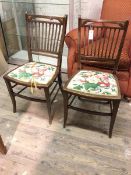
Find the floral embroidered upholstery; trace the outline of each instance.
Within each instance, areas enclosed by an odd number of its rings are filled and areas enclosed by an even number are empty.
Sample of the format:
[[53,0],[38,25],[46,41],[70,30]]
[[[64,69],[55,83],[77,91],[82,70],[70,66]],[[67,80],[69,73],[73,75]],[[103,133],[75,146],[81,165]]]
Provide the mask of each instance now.
[[99,95],[113,96],[117,96],[118,94],[118,90],[116,81],[113,75],[109,73],[107,73],[96,71],[89,71],[83,70],[79,72],[71,79],[71,80],[67,86],[67,90],[68,89],[75,91],[79,91],[79,92],[92,94]]
[[8,76],[14,79],[25,82],[31,82],[32,80],[39,84],[47,84],[52,78],[55,74],[56,70],[56,67],[54,66],[42,63],[30,62],[26,64],[22,66],[21,66],[18,68],[9,73]]

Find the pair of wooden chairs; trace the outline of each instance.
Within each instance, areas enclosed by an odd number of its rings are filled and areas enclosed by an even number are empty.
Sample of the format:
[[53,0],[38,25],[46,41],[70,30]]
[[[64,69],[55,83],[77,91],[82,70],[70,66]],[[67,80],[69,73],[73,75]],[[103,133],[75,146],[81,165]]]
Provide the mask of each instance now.
[[[78,47],[79,67],[80,71],[75,74],[64,86],[62,86],[61,71],[62,53],[63,51],[64,39],[66,32],[67,16],[63,17],[46,16],[36,15],[32,15],[26,14],[27,45],[28,51],[29,63],[23,65],[4,75],[4,77],[13,105],[13,112],[16,112],[16,102],[15,98],[16,96],[30,100],[41,102],[47,102],[47,106],[49,115],[49,122],[51,125],[52,121],[51,104],[52,104],[57,94],[59,89],[61,89],[64,98],[64,128],[66,124],[68,112],[68,108],[89,113],[92,113],[96,115],[110,115],[111,119],[109,133],[109,137],[113,136],[112,135],[112,131],[121,98],[121,96],[117,79],[115,75],[118,66],[119,60],[125,37],[128,25],[128,21],[101,21],[91,20],[79,18],[78,24],[79,28],[78,33],[79,42]],[[90,111],[85,109],[81,109],[72,105],[74,100],[76,97],[100,101],[105,101],[109,103],[111,109],[111,113],[106,113],[95,111]],[[45,99],[38,99],[23,95],[23,91],[29,87],[34,88],[44,89],[45,95]],[[49,57],[53,57],[57,58],[57,64],[53,65],[41,62],[33,62],[33,54],[41,55],[45,56],[46,61]],[[92,64],[102,62],[104,71],[98,71],[84,70],[84,66],[87,62]],[[106,64],[110,65],[113,74],[106,72]],[[16,87],[21,85],[21,89],[15,91]]]

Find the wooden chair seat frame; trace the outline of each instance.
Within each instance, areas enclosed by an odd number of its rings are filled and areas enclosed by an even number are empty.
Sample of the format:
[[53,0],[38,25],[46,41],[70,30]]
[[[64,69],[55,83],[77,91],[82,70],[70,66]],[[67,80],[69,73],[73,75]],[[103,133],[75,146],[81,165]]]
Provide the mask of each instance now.
[[[24,99],[33,101],[38,102],[46,102],[49,116],[49,122],[51,125],[53,117],[51,106],[61,88],[62,81],[61,78],[61,67],[63,48],[64,43],[64,39],[66,32],[67,18],[67,14],[63,17],[36,15],[26,14],[25,16],[26,22],[27,44],[29,62],[33,62],[33,58],[32,54],[43,55],[49,57],[47,58],[52,57],[57,59],[56,71],[54,75],[50,81],[46,84],[37,84],[37,88],[39,89],[43,89],[45,94],[44,98],[36,98],[28,96],[22,94],[27,88],[31,87],[35,87],[35,85],[30,82],[29,83],[18,80],[8,76],[9,72],[3,77],[7,86],[12,102],[13,106],[13,112],[16,112],[16,101],[15,97],[19,97]],[[16,89],[20,84],[22,87],[19,91],[17,90],[16,92]],[[43,58],[43,62],[44,64],[44,60]]]
[[[105,62],[105,67],[102,68],[106,70],[106,63],[111,63],[112,67],[111,67],[113,75],[116,81],[118,89],[118,95],[116,96],[102,95],[96,95],[88,93],[84,93],[67,88],[67,87],[69,83],[72,79],[78,72],[73,75],[65,84],[63,88],[64,108],[64,122],[63,127],[67,126],[66,125],[68,114],[68,109],[72,109],[78,111],[90,114],[105,116],[109,116],[111,117],[109,130],[109,138],[113,137],[112,136],[112,132],[116,117],[119,106],[121,99],[121,94],[118,81],[116,76],[115,76],[117,69],[121,53],[128,26],[128,21],[115,21],[99,20],[95,20],[83,19],[79,16],[78,23],[78,50],[79,70],[83,69],[82,68],[82,64],[86,64],[86,61],[96,64],[94,63],[101,61]],[[110,110],[110,112],[103,112],[99,111],[89,110],[75,106],[73,103],[77,96],[79,100],[80,99],[86,99],[89,101],[104,103],[105,103],[109,104]],[[105,47],[108,47],[108,42],[106,46],[102,46],[105,44],[101,44],[101,40],[107,34],[106,31],[109,30],[108,33],[108,41],[109,43],[112,38],[111,43],[115,42],[114,49],[111,45],[110,51],[108,55],[103,55],[95,52],[96,48],[94,47],[99,47],[97,48],[102,49]],[[97,38],[98,33],[102,33],[101,37],[99,36],[98,38],[99,42],[99,46],[94,46],[96,40],[91,40],[90,45],[88,46],[92,47],[87,49],[91,50],[89,55],[89,50],[87,52],[86,47],[86,43],[88,39],[90,29],[93,29],[94,31],[95,38]],[[85,34],[84,32],[85,39],[83,45],[83,50],[81,54],[81,50],[80,46],[81,40],[81,29],[83,30],[84,26],[85,28]],[[120,39],[119,47],[117,51],[116,57],[114,56],[115,49],[118,41],[118,37],[120,37],[121,41]],[[118,34],[117,35],[113,33],[111,38],[111,31],[112,29],[115,33],[117,29],[118,30]],[[112,50],[114,51],[111,55]],[[115,27],[113,26],[111,25],[115,25]],[[120,36],[120,32],[122,32],[121,34]],[[95,48],[94,50],[93,52],[93,48]]]

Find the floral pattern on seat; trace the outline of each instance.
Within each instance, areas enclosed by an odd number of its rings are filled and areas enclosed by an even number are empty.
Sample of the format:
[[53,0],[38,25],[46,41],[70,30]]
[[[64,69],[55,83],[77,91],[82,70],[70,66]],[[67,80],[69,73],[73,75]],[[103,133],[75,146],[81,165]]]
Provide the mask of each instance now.
[[12,71],[8,74],[9,77],[23,82],[27,82],[27,83],[32,81],[32,80],[36,82],[34,83],[41,84],[47,84],[52,78],[55,74],[56,70],[56,67],[54,66],[42,63],[32,62],[28,62],[30,63],[24,64],[24,65],[19,67]]
[[100,95],[113,96],[117,96],[118,94],[118,89],[116,81],[113,75],[113,74],[103,72],[95,71],[89,71],[83,70],[79,72],[71,79],[72,80],[68,83],[67,88],[68,89],[75,91],[78,91],[83,93],[87,93],[95,95]]

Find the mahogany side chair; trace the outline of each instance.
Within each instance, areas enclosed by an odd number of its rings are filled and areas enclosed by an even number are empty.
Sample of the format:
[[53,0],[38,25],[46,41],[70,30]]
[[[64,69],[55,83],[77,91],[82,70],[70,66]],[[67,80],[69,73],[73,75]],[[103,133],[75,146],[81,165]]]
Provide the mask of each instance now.
[[[52,124],[52,113],[51,106],[55,98],[58,93],[59,89],[61,89],[61,67],[63,48],[64,43],[64,39],[66,32],[67,19],[67,15],[62,17],[50,16],[37,15],[29,14],[25,14],[26,24],[27,44],[28,56],[29,62],[23,65],[18,67],[12,71],[3,76],[6,84],[12,101],[13,107],[13,112],[16,112],[16,101],[15,96],[20,97],[25,99],[34,101],[39,102],[46,102],[48,110],[49,118],[49,123]],[[45,94],[45,98],[34,98],[32,94],[25,95],[24,92],[27,88],[31,88],[33,92],[33,88],[43,89]],[[51,58],[55,58],[56,61],[55,65],[45,62]],[[38,61],[34,60],[34,55],[43,56],[40,58],[44,60]],[[17,87],[20,85],[23,87],[18,91]]]
[[[111,116],[109,131],[109,137],[112,138],[112,132],[116,117],[120,102],[121,98],[121,94],[117,78],[115,74],[117,70],[121,53],[129,22],[127,21],[118,21],[100,20],[96,20],[84,19],[79,16],[78,23],[78,49],[79,67],[79,71],[74,74],[65,84],[63,87],[64,107],[64,123],[63,127],[65,128],[68,115],[68,109],[71,108],[71,109],[96,115],[107,116]],[[84,108],[80,108],[79,106],[75,105],[74,101],[77,96],[79,100],[80,99],[109,104],[110,112],[105,112],[100,111],[88,110]],[[102,64],[102,71],[98,70],[91,70],[84,69],[84,65],[92,63],[91,64],[99,65],[100,61]],[[80,37],[82,36],[84,35],[84,39]],[[83,46],[81,50],[81,45]],[[110,66],[110,71],[109,68],[109,64]]]

